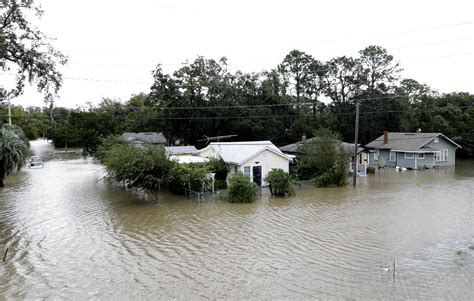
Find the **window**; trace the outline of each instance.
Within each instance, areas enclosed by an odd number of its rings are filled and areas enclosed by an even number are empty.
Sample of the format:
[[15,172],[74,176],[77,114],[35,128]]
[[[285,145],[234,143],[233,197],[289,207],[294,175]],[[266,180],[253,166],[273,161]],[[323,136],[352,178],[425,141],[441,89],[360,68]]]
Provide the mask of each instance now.
[[439,142],[439,138],[437,137],[435,138],[434,139],[434,143],[438,143]]
[[244,175],[248,177],[249,179],[250,177],[250,166],[244,166]]
[[396,152],[392,151],[390,151],[389,157],[389,161],[393,162],[396,161]]
[[418,159],[424,159],[425,158],[425,154],[423,153],[418,153],[417,156]]
[[445,149],[435,152],[435,161],[438,162],[443,162],[448,161],[448,150],[446,149]]
[[441,151],[441,157],[442,161],[448,161],[448,150],[446,149],[442,150]]
[[234,172],[236,172],[237,174],[238,170],[238,166],[234,166]]
[[379,150],[377,150],[374,154],[374,160],[378,160],[379,158]]
[[404,157],[407,159],[414,159],[414,153],[405,153]]

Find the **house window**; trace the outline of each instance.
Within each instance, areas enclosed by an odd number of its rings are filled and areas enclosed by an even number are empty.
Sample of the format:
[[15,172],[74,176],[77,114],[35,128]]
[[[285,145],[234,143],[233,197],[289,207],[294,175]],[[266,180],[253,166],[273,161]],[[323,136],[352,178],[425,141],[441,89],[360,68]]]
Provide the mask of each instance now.
[[442,161],[448,161],[448,150],[446,149],[442,150],[441,151],[441,157]]
[[437,137],[435,138],[434,139],[434,143],[438,143],[439,142],[439,138]]
[[438,162],[443,162],[448,161],[448,150],[446,149],[445,149],[435,152],[435,161]]
[[374,154],[374,160],[378,160],[379,158],[379,150],[377,150]]
[[250,166],[244,166],[244,175],[248,177],[249,179],[250,177]]
[[414,153],[405,153],[404,157],[407,159],[414,159]]
[[389,161],[390,161],[394,162],[396,159],[395,160],[396,156],[396,152],[392,151],[390,151],[389,157]]
[[425,154],[423,153],[418,153],[417,156],[418,159],[424,159],[425,158]]
[[237,173],[238,171],[238,166],[234,166],[234,172]]

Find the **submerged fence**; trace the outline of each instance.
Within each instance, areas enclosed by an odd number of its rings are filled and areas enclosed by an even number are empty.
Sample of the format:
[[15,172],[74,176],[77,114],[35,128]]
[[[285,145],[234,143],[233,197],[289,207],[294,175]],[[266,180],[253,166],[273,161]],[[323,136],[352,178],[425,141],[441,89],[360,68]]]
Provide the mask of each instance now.
[[183,188],[185,197],[191,199],[201,202],[206,199],[207,199],[207,197],[214,194],[214,192],[213,191],[197,192],[188,188]]

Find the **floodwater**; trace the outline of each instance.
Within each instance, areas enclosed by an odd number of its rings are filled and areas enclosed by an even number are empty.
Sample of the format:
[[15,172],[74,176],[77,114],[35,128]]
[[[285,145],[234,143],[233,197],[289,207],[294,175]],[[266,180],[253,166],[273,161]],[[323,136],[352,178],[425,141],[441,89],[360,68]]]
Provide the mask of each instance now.
[[474,250],[473,221],[474,161],[459,161],[456,168],[419,171],[388,171],[359,179],[358,188],[320,189],[305,186],[297,189],[296,197],[289,198],[272,198],[265,189],[255,204],[231,204],[216,200],[199,203],[164,193],[146,198],[103,180],[105,169],[94,160],[81,158],[78,154],[56,154],[44,141],[34,141],[32,146],[36,153],[48,159],[44,169],[26,169],[6,180],[6,188],[0,191],[0,261],[8,247],[5,261],[0,263],[0,299],[50,298],[59,299],[258,299],[474,299]]

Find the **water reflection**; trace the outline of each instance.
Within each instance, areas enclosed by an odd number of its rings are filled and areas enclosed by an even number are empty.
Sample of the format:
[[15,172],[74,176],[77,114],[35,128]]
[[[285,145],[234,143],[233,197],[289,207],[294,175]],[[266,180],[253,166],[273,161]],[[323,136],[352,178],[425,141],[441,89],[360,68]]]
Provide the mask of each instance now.
[[[454,169],[397,172],[391,171],[359,179],[358,188],[315,189],[308,185],[298,188],[296,197],[282,199],[274,198],[265,189],[260,200],[253,204],[229,204],[218,200],[198,203],[164,192],[145,200],[131,191],[102,180],[105,172],[102,166],[77,154],[60,155],[44,142],[34,142],[33,146],[36,152],[48,160],[45,168],[38,170],[25,170],[6,181],[7,187],[0,191],[0,255],[7,246],[9,250],[6,262],[0,265],[0,299],[51,298],[149,299],[154,298],[205,299],[209,298],[256,299],[352,298],[361,299],[473,299],[474,252],[467,248],[473,244],[473,226],[472,193],[474,186],[474,161],[463,161]],[[391,267],[395,258],[398,275],[393,279]],[[457,256],[459,250],[467,253]]]

